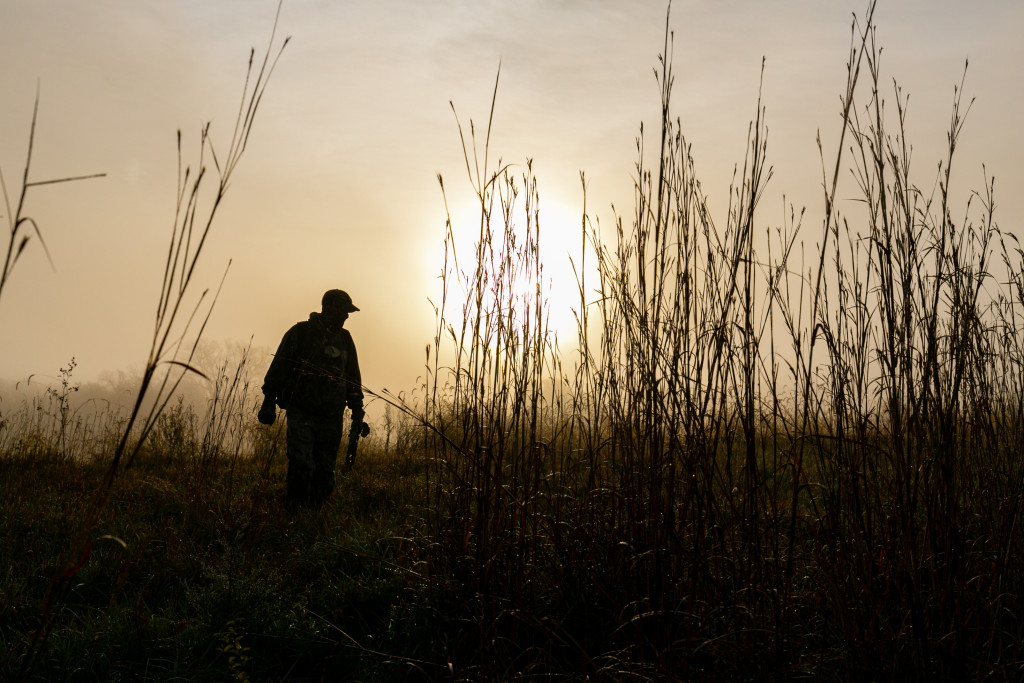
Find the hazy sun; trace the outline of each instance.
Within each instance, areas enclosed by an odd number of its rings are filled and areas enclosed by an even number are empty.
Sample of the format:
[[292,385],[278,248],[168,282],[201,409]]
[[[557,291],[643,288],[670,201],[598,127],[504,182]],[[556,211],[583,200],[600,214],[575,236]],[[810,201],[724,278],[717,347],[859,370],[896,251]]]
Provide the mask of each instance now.
[[[575,345],[577,338],[576,315],[581,308],[579,276],[583,276],[585,267],[584,291],[588,302],[593,301],[596,282],[595,256],[589,246],[585,258],[581,258],[582,242],[582,208],[572,208],[571,203],[554,201],[542,196],[535,223],[532,215],[528,222],[522,207],[518,207],[507,222],[514,234],[515,244],[520,248],[526,243],[528,230],[531,243],[536,237],[536,228],[539,223],[538,255],[541,268],[540,283],[542,296],[546,304],[547,326],[550,333],[557,336],[560,346],[564,349]],[[478,202],[466,199],[453,206],[449,205],[459,273],[463,285],[459,286],[451,276],[455,262],[449,254],[449,272],[446,316],[450,322],[460,315],[466,300],[465,282],[471,278],[476,265],[476,245],[480,236],[481,210]],[[535,263],[531,262],[526,268],[521,260],[512,286],[503,299],[510,301],[519,314],[524,301],[534,302],[537,281]],[[491,230],[495,262],[500,261],[506,221],[496,209],[491,216]],[[443,250],[438,249],[431,260],[436,274],[443,270]],[[487,262],[487,270],[492,274],[497,269]]]

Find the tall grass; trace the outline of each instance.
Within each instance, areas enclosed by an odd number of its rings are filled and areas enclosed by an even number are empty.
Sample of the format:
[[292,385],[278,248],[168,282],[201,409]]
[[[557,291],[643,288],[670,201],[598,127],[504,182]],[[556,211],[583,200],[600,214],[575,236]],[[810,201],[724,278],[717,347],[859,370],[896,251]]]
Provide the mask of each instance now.
[[38,240],[53,268],[54,265],[38,222],[27,212],[26,204],[30,189],[43,186],[87,179],[105,177],[105,173],[37,180],[33,178],[31,171],[39,103],[39,97],[37,93],[33,109],[33,114],[29,130],[27,150],[20,187],[14,202],[0,169],[0,188],[4,201],[4,212],[8,225],[8,240],[5,246],[5,256],[0,276],[0,298],[18,262],[34,236]]
[[[654,139],[638,138],[633,214],[615,218],[611,243],[591,216],[583,215],[579,261],[578,358],[566,369],[548,328],[537,181],[528,162],[521,173],[500,161],[490,167],[489,135],[463,143],[468,174],[480,207],[473,264],[459,268],[449,219],[436,335],[427,355],[423,443],[429,462],[428,503],[419,536],[425,577],[422,623],[442,624],[433,635],[455,680],[559,676],[651,679],[842,673],[856,679],[903,673],[917,680],[1018,675],[1021,631],[1014,618],[1024,578],[1013,559],[1021,494],[1021,465],[1014,446],[1022,425],[1020,326],[1022,251],[995,223],[992,180],[960,209],[953,205],[950,177],[966,112],[962,84],[955,89],[946,152],[932,190],[920,190],[906,135],[907,97],[896,83],[886,96],[872,5],[853,25],[837,148],[832,157],[822,146],[822,219],[813,256],[803,252],[804,212],[791,209],[781,227],[765,229],[758,209],[769,179],[766,107],[758,100],[725,216],[712,219],[687,141],[671,113],[673,39],[668,27],[658,75],[663,116]],[[586,251],[596,256],[598,282],[586,286]],[[859,202],[839,201],[854,190]]]
[[[85,401],[75,399],[80,386],[72,379],[76,364],[73,357],[59,372],[59,377],[40,393],[26,398],[16,407],[9,408],[0,418],[0,453],[32,461],[45,459],[72,460],[94,460],[111,448],[123,430],[127,416],[123,412],[111,409],[109,401],[92,398]],[[37,388],[42,379],[31,375],[25,382],[26,389],[31,389],[35,378]]]
[[[106,473],[78,519],[78,529],[71,535],[69,554],[54,574],[44,600],[38,628],[27,646],[20,675],[26,676],[47,640],[55,613],[65,603],[75,577],[92,552],[97,536],[97,526],[123,462],[129,466],[152,432],[187,373],[207,377],[191,363],[218,295],[206,288],[191,305],[196,268],[233,174],[244,152],[270,76],[288,38],[273,56],[277,18],[262,63],[255,63],[255,50],[251,51],[236,122],[226,152],[219,159],[210,134],[210,124],[202,126],[195,170],[184,162],[181,131],[178,132],[178,174],[177,203],[155,315],[151,345],[133,405],[106,467]],[[227,424],[219,417],[211,416],[206,440],[201,447],[204,455],[222,448]],[[12,217],[11,244],[32,220],[21,215],[25,192],[30,186],[26,162],[26,178],[16,212]],[[0,288],[28,239],[24,236],[13,256],[9,247]],[[66,420],[62,415],[62,438]],[[210,410],[219,410],[216,400]]]

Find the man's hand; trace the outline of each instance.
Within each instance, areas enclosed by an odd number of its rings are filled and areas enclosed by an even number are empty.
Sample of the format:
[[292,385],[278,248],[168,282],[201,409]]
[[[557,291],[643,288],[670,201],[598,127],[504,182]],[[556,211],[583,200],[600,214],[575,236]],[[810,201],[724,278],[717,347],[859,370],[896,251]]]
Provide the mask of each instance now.
[[258,418],[259,422],[265,425],[273,425],[276,418],[276,407],[273,398],[269,396],[265,396],[263,403],[258,413]]
[[346,470],[351,469],[354,464],[357,448],[359,438],[365,438],[369,433],[369,425],[363,421],[364,413],[360,406],[352,409],[352,421],[349,433],[349,441],[346,455],[345,464]]

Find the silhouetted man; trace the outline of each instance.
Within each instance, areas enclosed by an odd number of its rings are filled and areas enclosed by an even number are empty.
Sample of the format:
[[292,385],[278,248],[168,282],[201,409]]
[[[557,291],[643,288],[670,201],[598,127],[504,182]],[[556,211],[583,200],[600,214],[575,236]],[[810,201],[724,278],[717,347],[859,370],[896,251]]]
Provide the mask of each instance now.
[[335,483],[335,465],[343,431],[343,418],[346,407],[351,408],[354,423],[361,423],[363,415],[363,395],[355,345],[349,332],[342,328],[350,313],[359,310],[346,292],[332,288],[322,296],[322,313],[311,312],[308,320],[297,323],[286,332],[267,372],[263,386],[264,400],[258,415],[259,422],[269,425],[274,423],[276,415],[275,404],[287,411],[287,454],[288,460],[286,506],[319,505],[332,493]]

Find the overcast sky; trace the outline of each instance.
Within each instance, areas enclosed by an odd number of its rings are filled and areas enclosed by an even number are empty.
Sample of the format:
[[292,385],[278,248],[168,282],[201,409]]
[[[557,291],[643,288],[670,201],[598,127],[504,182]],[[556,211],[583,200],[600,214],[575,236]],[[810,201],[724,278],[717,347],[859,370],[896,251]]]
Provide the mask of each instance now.
[[[431,335],[445,215],[436,174],[443,174],[456,220],[470,199],[453,106],[462,121],[486,125],[496,73],[501,67],[491,152],[512,163],[532,158],[539,186],[547,265],[557,284],[572,281],[564,250],[576,242],[581,208],[580,170],[589,178],[588,210],[610,224],[610,204],[630,210],[635,143],[641,120],[654,127],[659,93],[652,73],[663,44],[666,2],[650,0],[284,0],[277,34],[292,36],[269,86],[252,137],[202,260],[201,284],[215,287],[229,259],[233,262],[206,336],[213,341],[245,341],[272,350],[288,327],[317,309],[324,289],[343,287],[362,310],[349,319],[368,387],[401,390],[414,386]],[[240,97],[250,48],[265,49],[278,0],[4,0],[0,5],[0,164],[9,192],[19,187],[36,89],[40,103],[31,178],[38,180],[101,172],[105,178],[33,189],[27,212],[39,222],[56,269],[36,243],[30,244],[0,302],[0,378],[16,380],[34,373],[53,376],[74,355],[79,381],[97,379],[104,371],[139,369],[147,353],[175,201],[177,130],[182,130],[187,155],[195,151],[201,124],[209,120],[215,145],[226,148]],[[758,219],[763,227],[781,223],[783,201],[820,208],[820,162],[815,139],[836,140],[852,17],[868,3],[848,0],[676,0],[671,7],[675,75],[674,104],[712,204],[726,199],[733,166],[743,158],[748,123],[755,114],[762,57],[766,59],[763,94],[769,125],[769,162],[776,168]],[[880,0],[876,16],[886,85],[895,77],[910,95],[910,133],[924,183],[942,157],[953,94],[969,58],[965,95],[976,98],[964,131],[958,177],[965,187],[982,187],[982,162],[996,179],[997,218],[1004,231],[1017,232],[1024,217],[1024,46],[1024,4],[1018,0]],[[567,326],[572,314],[554,311],[555,327]]]

